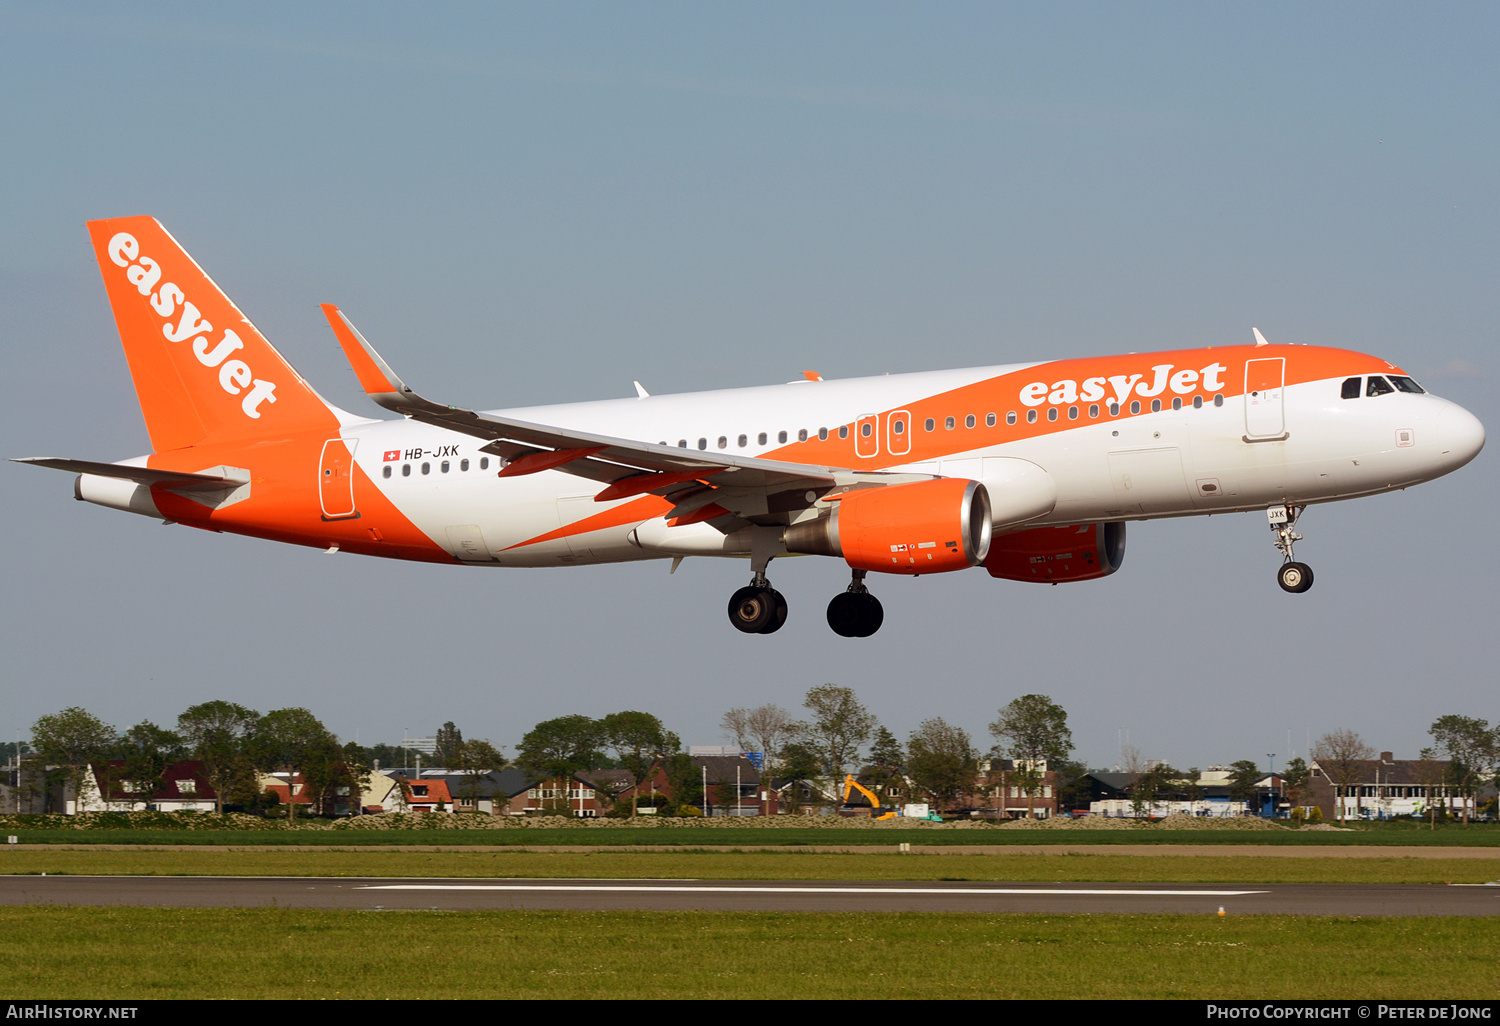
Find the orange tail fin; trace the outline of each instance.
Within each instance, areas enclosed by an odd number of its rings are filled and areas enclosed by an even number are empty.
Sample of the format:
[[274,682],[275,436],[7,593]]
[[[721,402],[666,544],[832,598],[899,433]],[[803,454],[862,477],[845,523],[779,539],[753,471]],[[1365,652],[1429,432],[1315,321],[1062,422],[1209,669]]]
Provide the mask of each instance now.
[[194,445],[204,440],[286,433],[308,428],[337,425],[337,417],[155,218],[141,216],[88,222],[88,227],[153,446],[158,452]]

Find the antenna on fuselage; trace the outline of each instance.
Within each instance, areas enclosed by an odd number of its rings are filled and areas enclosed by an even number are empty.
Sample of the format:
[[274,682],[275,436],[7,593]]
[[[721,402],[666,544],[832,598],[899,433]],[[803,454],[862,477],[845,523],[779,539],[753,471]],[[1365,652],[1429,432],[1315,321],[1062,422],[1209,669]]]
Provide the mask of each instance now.
[[1269,344],[1258,328],[1253,327],[1252,329],[1255,340],[1255,344],[1258,348]]

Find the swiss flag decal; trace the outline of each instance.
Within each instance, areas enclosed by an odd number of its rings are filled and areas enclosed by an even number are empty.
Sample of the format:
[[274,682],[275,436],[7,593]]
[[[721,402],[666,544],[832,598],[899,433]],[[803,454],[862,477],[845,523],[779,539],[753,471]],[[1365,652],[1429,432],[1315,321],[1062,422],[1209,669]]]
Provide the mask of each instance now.
[[384,450],[383,461],[388,462],[399,460],[401,457],[401,450]]

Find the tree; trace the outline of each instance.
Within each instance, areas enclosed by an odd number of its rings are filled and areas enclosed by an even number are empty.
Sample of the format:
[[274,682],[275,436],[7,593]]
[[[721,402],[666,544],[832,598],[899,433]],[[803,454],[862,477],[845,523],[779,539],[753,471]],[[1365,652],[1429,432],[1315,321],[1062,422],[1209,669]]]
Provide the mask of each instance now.
[[751,709],[738,708],[727,711],[721,721],[721,728],[726,736],[732,738],[741,751],[758,751],[762,754],[761,776],[768,786],[773,786],[775,778],[784,771],[783,747],[796,735],[802,726],[795,721],[790,712],[774,704],[767,704]]
[[1230,769],[1229,795],[1232,799],[1245,801],[1247,810],[1253,809],[1253,799],[1257,796],[1258,790],[1257,785],[1262,775],[1256,763],[1250,760],[1240,760],[1231,764]]
[[581,714],[572,714],[539,723],[524,735],[518,748],[517,764],[534,777],[559,780],[561,790],[568,791],[567,782],[574,774],[593,769],[602,758],[603,732],[601,723]]
[[1299,756],[1289,760],[1282,774],[1283,795],[1288,804],[1294,809],[1301,805],[1310,777],[1310,772],[1307,762]]
[[81,707],[70,707],[58,713],[40,717],[32,727],[32,745],[45,763],[61,764],[64,776],[77,799],[81,800],[85,778],[89,765],[102,759],[116,739],[116,730]]
[[183,741],[180,736],[149,721],[143,721],[127,731],[117,740],[113,755],[121,761],[118,777],[125,782],[125,790],[131,794],[133,799],[149,804],[153,794],[161,788],[165,771],[168,766],[182,757]]
[[1429,730],[1436,743],[1436,747],[1445,753],[1454,765],[1463,805],[1463,817],[1466,825],[1470,822],[1469,807],[1477,785],[1497,763],[1497,731],[1492,731],[1486,720],[1456,715],[1445,715],[1434,721]]
[[903,783],[907,768],[907,756],[900,742],[890,730],[881,725],[877,730],[872,744],[869,763],[865,771],[874,784],[887,787]]
[[1438,758],[1435,750],[1429,747],[1421,749],[1415,770],[1416,781],[1424,788],[1425,800],[1430,822],[1430,830],[1435,830],[1437,816],[1440,806],[1446,817],[1445,787],[1448,767]]
[[846,766],[858,759],[861,746],[870,739],[877,721],[856,698],[853,689],[828,683],[810,689],[806,694],[804,704],[813,714],[811,722],[803,725],[798,739],[818,754],[823,772],[836,781],[844,775]]
[[249,739],[260,719],[260,714],[254,710],[228,701],[216,700],[188,707],[178,718],[178,732],[193,757],[203,763],[205,776],[215,792],[217,811],[223,813],[227,795],[238,792],[253,792],[253,769],[247,748]]
[[269,711],[257,722],[251,744],[255,764],[270,769],[287,773],[289,816],[295,822],[297,777],[301,775],[310,798],[321,809],[326,791],[337,779],[343,763],[337,740],[309,710],[298,706]]
[[463,737],[461,732],[452,721],[447,721],[439,728],[436,735],[433,762],[436,767],[456,767],[461,755]]
[[973,792],[978,774],[977,754],[966,731],[946,723],[942,718],[934,718],[922,722],[908,739],[907,769],[914,782],[931,794],[940,811],[948,809],[956,798]]
[[1025,788],[1028,796],[1028,818],[1034,818],[1034,797],[1042,782],[1047,762],[1064,760],[1073,749],[1073,745],[1065,711],[1046,695],[1028,694],[1014,700],[1000,710],[997,720],[988,727],[996,742],[992,757],[1012,759],[1018,779]]
[[1138,774],[1132,786],[1131,794],[1132,808],[1138,818],[1151,813],[1158,802],[1171,794],[1182,773],[1163,761],[1157,761]]
[[[782,774],[787,786],[784,795],[785,806],[789,812],[797,812],[803,804],[802,787],[799,781],[813,781],[822,776],[824,771],[822,754],[809,745],[799,740],[792,740],[783,745],[780,753]],[[813,804],[821,804],[824,799],[822,790],[814,789],[811,800]]]
[[608,715],[600,721],[604,743],[615,751],[622,765],[632,775],[632,816],[638,811],[638,789],[655,762],[677,752],[680,747],[680,741],[677,735],[665,729],[659,719],[650,713],[635,711],[624,711]]
[[[1340,795],[1347,797],[1347,791],[1357,783],[1364,769],[1364,763],[1374,758],[1376,753],[1357,732],[1347,729],[1341,729],[1322,736],[1314,747],[1313,758],[1335,786],[1335,796],[1341,826],[1345,821],[1345,804]],[[1359,800],[1356,795],[1357,808]]]

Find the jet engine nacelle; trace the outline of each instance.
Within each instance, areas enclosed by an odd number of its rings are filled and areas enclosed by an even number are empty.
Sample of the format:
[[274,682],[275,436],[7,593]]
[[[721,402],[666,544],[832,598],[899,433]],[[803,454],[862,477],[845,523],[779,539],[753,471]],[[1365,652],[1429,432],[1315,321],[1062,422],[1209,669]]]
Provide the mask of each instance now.
[[1093,579],[1107,576],[1117,570],[1123,561],[1126,539],[1126,525],[1122,521],[1061,527],[1035,528],[999,536],[994,539],[985,561],[986,568],[991,576],[1010,580],[1055,583]]
[[991,542],[990,500],[984,484],[971,480],[949,478],[856,490],[842,494],[830,515],[789,527],[784,535],[788,552],[840,556],[854,569],[916,575],[960,570],[983,564]]

